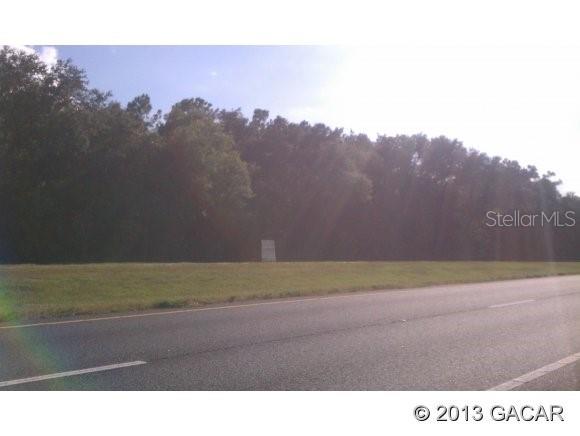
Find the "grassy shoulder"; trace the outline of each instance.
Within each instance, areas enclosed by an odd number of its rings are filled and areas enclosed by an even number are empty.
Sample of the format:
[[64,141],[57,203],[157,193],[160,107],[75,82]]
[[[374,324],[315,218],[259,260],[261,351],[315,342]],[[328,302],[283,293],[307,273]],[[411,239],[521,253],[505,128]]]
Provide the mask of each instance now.
[[22,265],[0,266],[0,322],[90,314],[134,311],[160,308],[200,306],[206,304],[256,299],[325,294],[361,290],[410,288],[441,284],[465,283],[571,274],[580,274],[580,262],[301,262],[275,263],[178,263],[172,264],[150,263],[145,264],[131,263],[68,265]]

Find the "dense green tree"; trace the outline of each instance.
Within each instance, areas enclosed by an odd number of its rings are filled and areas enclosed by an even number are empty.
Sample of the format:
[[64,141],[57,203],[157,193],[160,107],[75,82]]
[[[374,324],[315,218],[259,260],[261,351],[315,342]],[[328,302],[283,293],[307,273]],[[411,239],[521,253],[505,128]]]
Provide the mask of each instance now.
[[[240,110],[219,110],[200,98],[180,100],[165,116],[155,110],[147,94],[138,96],[123,107],[108,94],[89,88],[85,73],[66,60],[49,67],[33,55],[5,47],[0,52],[0,260],[6,262],[163,261],[257,260],[260,238],[276,239],[279,259],[580,259],[580,199],[573,194],[561,195],[554,173],[540,175],[535,167],[522,167],[518,163],[465,148],[461,142],[444,137],[429,138],[424,135],[379,136],[376,140],[319,124],[294,123],[258,108],[249,120]],[[484,225],[487,211],[510,212],[517,210],[530,213],[575,211],[576,227],[490,228]]]

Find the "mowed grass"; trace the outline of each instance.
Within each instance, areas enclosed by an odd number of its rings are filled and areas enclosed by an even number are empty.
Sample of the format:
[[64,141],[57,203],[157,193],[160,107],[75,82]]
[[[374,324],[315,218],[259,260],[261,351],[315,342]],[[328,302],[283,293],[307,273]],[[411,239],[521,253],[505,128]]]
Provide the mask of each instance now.
[[124,312],[163,308],[192,307],[208,304],[257,299],[326,294],[362,290],[407,288],[443,284],[477,282],[571,274],[580,274],[580,262],[559,262],[555,263],[535,262],[282,262],[278,263],[166,263],[131,263],[68,265],[22,265],[0,266],[0,322],[118,312]]

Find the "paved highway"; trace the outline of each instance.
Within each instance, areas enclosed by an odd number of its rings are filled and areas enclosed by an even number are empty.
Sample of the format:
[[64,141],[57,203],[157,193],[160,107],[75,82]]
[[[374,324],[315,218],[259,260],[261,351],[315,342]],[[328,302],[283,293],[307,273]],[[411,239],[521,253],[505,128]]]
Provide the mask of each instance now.
[[482,390],[495,389],[580,390],[580,275],[391,291],[382,291],[315,298],[276,300],[181,311],[163,312],[22,326],[0,326],[0,389],[179,390]]

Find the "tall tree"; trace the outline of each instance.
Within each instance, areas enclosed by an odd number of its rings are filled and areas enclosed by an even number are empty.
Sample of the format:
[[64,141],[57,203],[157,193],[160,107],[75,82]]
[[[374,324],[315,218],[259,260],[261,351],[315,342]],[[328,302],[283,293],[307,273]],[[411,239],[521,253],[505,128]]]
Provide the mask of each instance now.
[[[421,135],[380,136],[375,140],[321,124],[294,123],[258,108],[249,119],[239,110],[219,110],[200,98],[180,100],[165,116],[155,111],[148,95],[142,94],[123,106],[109,94],[89,88],[85,73],[66,60],[49,67],[36,56],[5,47],[0,52],[0,260],[6,262],[72,262],[132,260],[147,261],[176,260],[203,261],[257,259],[260,238],[276,239],[279,259],[580,259],[580,199],[574,194],[561,195],[554,173],[539,174],[537,168],[465,148],[459,140]],[[484,224],[488,210],[511,214],[514,210],[530,213],[570,212],[579,221],[574,227],[490,228]]]

